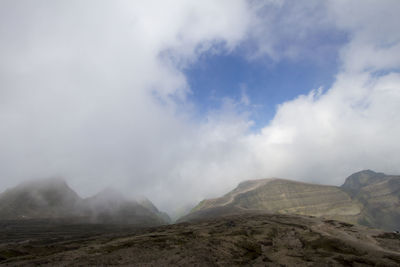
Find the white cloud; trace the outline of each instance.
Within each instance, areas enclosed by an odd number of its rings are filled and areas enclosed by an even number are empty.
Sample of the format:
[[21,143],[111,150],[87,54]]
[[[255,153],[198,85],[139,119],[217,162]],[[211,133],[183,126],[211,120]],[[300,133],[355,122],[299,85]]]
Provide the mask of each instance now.
[[91,193],[110,183],[116,183],[130,193],[148,192],[169,180],[165,191],[174,190],[173,186],[179,183],[173,170],[187,151],[185,142],[197,142],[192,139],[202,126],[188,122],[190,116],[178,115],[177,108],[173,100],[178,98],[184,101],[185,95],[189,89],[180,67],[193,61],[202,51],[218,45],[219,49],[232,50],[245,34],[249,12],[244,1],[147,1],[140,2],[122,1],[72,1],[64,2],[42,1],[2,1],[0,24],[1,39],[0,46],[0,79],[1,83],[0,130],[1,188],[13,185],[20,180],[35,177],[58,175],[65,176],[85,193]]
[[351,38],[341,50],[342,67],[336,78],[336,82],[325,92],[316,95],[314,91],[280,105],[272,122],[259,133],[249,137],[249,142],[253,145],[258,161],[267,163],[260,165],[264,175],[276,175],[326,183],[340,184],[345,176],[357,170],[369,168],[392,173],[400,173],[400,158],[397,152],[400,148],[397,139],[400,134],[399,118],[396,114],[400,108],[400,74],[396,71],[400,66],[400,61],[398,49],[400,45],[399,32],[396,28],[400,21],[395,13],[400,7],[399,1],[352,1],[330,1],[327,7],[329,20],[340,30],[345,30]]
[[373,1],[341,1],[330,1],[328,6],[334,19],[334,23],[339,28],[350,32],[352,37],[350,42],[342,51],[342,58],[346,71],[373,71],[394,68],[399,66],[400,58],[400,33],[397,28],[399,21],[397,14],[399,7],[399,2],[395,0]]
[[[0,190],[24,179],[56,175],[65,176],[81,193],[92,193],[111,183],[128,193],[145,194],[164,210],[173,211],[203,198],[221,194],[235,186],[240,180],[273,176],[339,184],[346,175],[363,168],[400,173],[399,135],[400,75],[392,70],[400,67],[398,17],[394,12],[399,9],[398,1],[353,1],[330,1],[322,4],[318,1],[142,1],[69,1],[65,2],[41,1],[1,1],[0,6],[0,119]],[[331,50],[329,42],[318,41],[326,32],[342,32],[350,38],[340,51],[342,66],[332,87],[323,91],[317,90],[280,105],[273,120],[258,133],[250,133],[251,119],[242,109],[252,103],[244,90],[238,103],[226,98],[220,110],[211,111],[201,120],[194,119],[191,113],[192,105],[185,97],[190,90],[181,67],[195,63],[198,56],[205,52],[219,53],[232,51],[243,44],[258,48],[249,53],[253,58],[267,56],[275,60],[313,56],[321,61]]]

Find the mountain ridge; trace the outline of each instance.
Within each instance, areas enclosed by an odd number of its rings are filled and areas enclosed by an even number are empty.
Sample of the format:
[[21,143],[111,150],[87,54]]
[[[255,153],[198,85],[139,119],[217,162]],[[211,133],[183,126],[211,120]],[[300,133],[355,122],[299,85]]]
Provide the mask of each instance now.
[[[304,215],[320,217],[389,230],[398,230],[400,223],[400,176],[388,175],[370,170],[364,170],[353,174],[346,178],[342,186],[322,185],[273,177],[269,178],[244,181],[231,191],[220,197],[203,200],[187,214],[177,220],[179,222],[239,213],[250,213],[254,212]],[[172,223],[168,214],[158,210],[154,204],[146,198],[135,200],[130,200],[121,195],[118,191],[112,188],[107,188],[93,196],[86,198],[82,198],[61,178],[49,178],[24,182],[0,194],[0,219],[69,218],[76,217],[83,222],[98,223],[122,223],[148,225],[158,225]]]
[[46,178],[27,181],[7,190],[0,194],[0,219],[69,219],[85,223],[135,224],[145,226],[153,226],[166,224],[170,222],[170,218],[160,211],[148,200],[147,206],[140,203],[134,200],[128,200],[116,190],[111,188],[107,188],[96,194],[87,198],[82,198],[73,190],[68,185],[64,179],[60,178]]
[[205,199],[192,209],[190,213],[182,217],[178,221],[188,221],[203,218],[215,217],[228,214],[255,212],[308,215],[338,220],[354,224],[359,224],[386,230],[393,230],[398,229],[400,222],[400,176],[387,175],[369,170],[364,170],[353,174],[346,178],[343,186],[321,185],[278,178],[271,178],[245,181],[240,183],[236,188],[219,198]]

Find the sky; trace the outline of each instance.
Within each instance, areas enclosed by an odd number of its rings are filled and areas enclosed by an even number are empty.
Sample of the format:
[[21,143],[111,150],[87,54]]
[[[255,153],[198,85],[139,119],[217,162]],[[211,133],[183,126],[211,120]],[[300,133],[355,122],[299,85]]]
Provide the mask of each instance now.
[[233,188],[242,180],[277,177],[322,184],[340,185],[353,172],[368,169],[393,174],[400,174],[400,30],[400,2],[396,0],[329,0],[325,1],[309,0],[230,0],[98,1],[2,0],[0,4],[0,192],[25,180],[49,177],[64,177],[73,189],[83,196],[89,196],[106,187],[114,187],[129,197],[146,196],[160,208],[175,216],[205,198],[220,196]]

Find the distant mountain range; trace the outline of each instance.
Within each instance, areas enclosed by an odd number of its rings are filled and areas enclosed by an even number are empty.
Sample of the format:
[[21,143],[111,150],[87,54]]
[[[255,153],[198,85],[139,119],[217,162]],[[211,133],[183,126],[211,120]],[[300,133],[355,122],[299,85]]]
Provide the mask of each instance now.
[[219,198],[202,200],[188,215],[183,217],[178,221],[188,221],[233,214],[258,212],[308,215],[338,220],[355,224],[359,224],[386,230],[400,229],[400,176],[387,175],[368,170],[355,173],[348,177],[343,185],[339,187],[335,186],[320,185],[275,178],[245,181],[241,183],[234,190]]
[[[314,184],[275,178],[245,181],[239,184],[235,189],[221,197],[203,200],[186,215],[179,219],[178,222],[196,220],[235,214],[252,213],[268,213],[308,215],[368,226],[392,231],[400,229],[400,176],[387,175],[368,170],[351,174],[341,187]],[[159,211],[149,199],[129,200],[125,198],[117,191],[111,188],[106,189],[89,198],[82,198],[68,186],[63,179],[43,179],[23,183],[0,194],[0,219],[4,220],[39,219],[54,219],[85,223],[130,224],[144,226],[153,226],[171,223],[169,216],[165,213]]]
[[89,198],[83,199],[68,186],[65,181],[61,179],[53,178],[30,181],[21,184],[0,194],[0,218],[4,220],[27,219],[59,219],[85,223],[135,224],[142,226],[153,226],[166,224],[170,223],[170,219],[167,214],[160,212],[148,199],[143,199],[139,201],[127,200],[117,191],[109,188]]

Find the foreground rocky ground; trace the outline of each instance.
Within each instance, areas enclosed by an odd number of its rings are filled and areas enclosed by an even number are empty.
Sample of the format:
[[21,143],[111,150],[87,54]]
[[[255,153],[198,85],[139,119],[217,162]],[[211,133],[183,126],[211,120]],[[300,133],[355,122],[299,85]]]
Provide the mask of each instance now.
[[118,265],[161,266],[169,265],[220,266],[232,265],[273,266],[362,266],[366,265],[381,266],[400,266],[400,238],[399,234],[385,232],[331,220],[327,220],[311,217],[288,215],[242,214],[222,218],[143,229],[134,228],[126,226],[64,224],[60,222],[33,221],[7,222],[0,222],[0,265],[18,266],[25,265],[57,266]]

